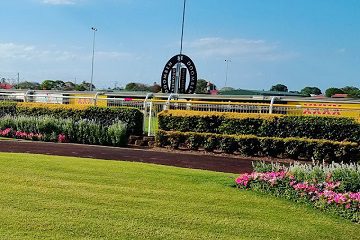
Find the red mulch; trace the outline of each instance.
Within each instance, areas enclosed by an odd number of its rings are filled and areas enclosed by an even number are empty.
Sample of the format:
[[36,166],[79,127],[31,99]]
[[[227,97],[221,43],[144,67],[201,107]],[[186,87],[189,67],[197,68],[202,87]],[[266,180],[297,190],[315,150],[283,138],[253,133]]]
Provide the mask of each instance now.
[[102,146],[61,143],[35,142],[29,141],[0,140],[0,152],[31,153],[64,156],[69,156],[110,160],[125,161],[149,163],[172,166],[187,168],[200,169],[207,170],[230,173],[239,173],[250,172],[252,171],[251,158],[248,159],[234,156],[226,155],[206,154],[200,153],[176,151],[153,148],[155,149],[123,148]]

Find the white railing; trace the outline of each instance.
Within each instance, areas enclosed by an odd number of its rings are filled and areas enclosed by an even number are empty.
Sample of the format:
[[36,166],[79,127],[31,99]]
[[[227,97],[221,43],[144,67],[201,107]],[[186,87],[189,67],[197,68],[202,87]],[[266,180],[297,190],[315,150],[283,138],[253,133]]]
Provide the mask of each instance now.
[[200,100],[176,100],[178,95],[170,95],[167,100],[162,100],[156,99],[156,95],[149,94],[143,99],[109,96],[105,95],[101,92],[89,94],[83,94],[78,96],[59,93],[34,93],[28,91],[26,92],[4,93],[0,93],[0,100],[5,101],[32,102],[47,104],[60,104],[89,106],[118,107],[130,107],[140,109],[144,114],[144,131],[149,135],[154,135],[157,129],[157,114],[162,111],[168,109],[173,109],[193,111],[203,111],[226,112],[246,113],[275,114],[318,116],[348,117],[356,119],[360,121],[360,104],[354,104],[354,107],[343,107],[339,104],[302,104],[304,105],[278,104],[274,104],[275,97],[268,103],[240,102],[216,102]]

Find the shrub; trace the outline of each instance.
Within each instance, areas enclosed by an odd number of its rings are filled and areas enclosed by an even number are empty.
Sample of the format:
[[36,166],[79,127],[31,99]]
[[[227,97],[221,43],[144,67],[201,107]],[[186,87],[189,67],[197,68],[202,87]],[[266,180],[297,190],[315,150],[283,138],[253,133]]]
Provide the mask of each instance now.
[[351,191],[353,192],[360,191],[360,163],[350,163],[346,164],[342,163],[337,163],[333,162],[329,164],[322,163],[313,161],[312,164],[303,164],[296,162],[289,164],[283,164],[276,162],[267,163],[263,161],[255,161],[251,164],[253,165],[254,172],[276,172],[283,171],[291,173],[298,181],[314,183],[330,181],[335,182],[342,182],[338,189],[340,191]]
[[359,207],[360,209],[360,165],[356,164],[341,164],[333,163],[329,165],[325,164],[320,164],[306,165],[297,163],[287,166],[276,163],[269,164],[262,162],[253,163],[254,168],[254,172],[250,174],[243,174],[235,180],[237,187],[244,189],[250,189],[271,194],[277,196],[279,196],[299,202],[309,203],[313,206],[322,210],[337,214],[343,217],[351,220],[355,222],[360,222]]
[[[203,148],[207,151],[211,152],[215,150],[219,150],[228,153],[232,153],[237,152],[242,155],[251,156],[290,157],[294,159],[300,158],[322,160],[340,162],[342,161],[347,162],[353,161],[355,162],[359,160],[360,147],[357,143],[310,139],[296,138],[286,138],[260,137],[249,135],[226,135],[207,133],[181,132],[165,131],[159,130],[156,139],[157,145],[161,147],[166,147],[177,148],[181,145],[187,146],[190,150]],[[286,151],[293,150],[290,152]]]
[[16,112],[16,107],[17,103],[15,102],[8,102],[4,101],[6,102],[0,102],[0,117],[2,117],[6,115],[14,115]]
[[279,137],[283,138],[296,137],[316,139],[324,139],[338,141],[347,141],[360,142],[360,124],[353,119],[347,118],[324,117],[306,116],[272,115],[268,114],[240,113],[224,113],[177,110],[167,110],[159,113],[159,129],[166,131],[199,132],[206,133],[248,135],[252,135],[268,137]]
[[119,121],[115,122],[109,126],[103,125],[93,120],[83,119],[76,121],[70,118],[68,119],[63,119],[52,116],[29,117],[25,116],[16,116],[14,117],[8,115],[0,119],[0,135],[6,137],[13,137],[34,140],[38,140],[60,142],[68,142],[90,144],[98,144],[105,145],[122,146],[126,145],[127,136],[126,135],[126,125]]
[[110,142],[113,146],[125,146],[126,144],[126,125],[120,122],[116,122],[108,127],[107,132],[108,137]]
[[125,123],[127,127],[127,135],[133,134],[140,135],[143,133],[143,115],[140,110],[134,108],[112,107],[98,107],[78,105],[54,104],[32,103],[4,103],[0,103],[0,117],[9,114],[13,116],[18,115],[22,115],[30,117],[33,116],[35,117],[47,115],[65,119],[70,118],[77,121],[81,119],[85,119],[92,120],[102,125],[109,126],[118,121]]

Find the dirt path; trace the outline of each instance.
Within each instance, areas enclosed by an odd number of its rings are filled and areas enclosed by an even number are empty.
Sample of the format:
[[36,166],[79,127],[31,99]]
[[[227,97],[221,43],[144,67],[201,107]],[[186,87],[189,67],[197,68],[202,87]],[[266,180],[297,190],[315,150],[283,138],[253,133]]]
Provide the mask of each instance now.
[[110,160],[115,160],[150,163],[187,168],[200,169],[230,173],[238,173],[251,172],[252,168],[251,164],[251,160],[237,157],[221,156],[212,155],[175,152],[160,150],[162,151],[156,151],[156,149],[145,149],[123,148],[76,144],[65,144],[41,142],[22,141],[4,140],[0,140],[0,152],[5,152],[28,153],[80,157]]

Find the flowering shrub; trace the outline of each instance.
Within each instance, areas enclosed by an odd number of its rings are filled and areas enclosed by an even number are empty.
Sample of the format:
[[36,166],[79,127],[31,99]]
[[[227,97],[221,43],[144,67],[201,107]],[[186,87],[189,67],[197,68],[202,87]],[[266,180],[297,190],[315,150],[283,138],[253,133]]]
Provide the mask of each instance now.
[[[16,131],[11,128],[7,128],[3,130],[0,129],[0,136],[3,137],[13,138],[29,140],[38,141],[45,141],[44,134],[29,132],[20,131],[18,130]],[[63,143],[69,141],[66,139],[68,139],[66,135],[61,133],[57,135],[57,138],[50,139],[53,141]]]
[[[334,179],[333,175],[328,172],[324,181],[315,178],[309,181],[304,181],[300,179],[292,172],[291,167],[285,167],[282,169],[277,168],[277,171],[245,173],[235,179],[236,186],[243,189],[249,189],[272,194],[272,195],[284,197],[295,201],[308,203],[320,209],[334,213],[358,223],[360,222],[360,189],[358,188],[353,191],[341,191],[343,183]],[[358,170],[359,165],[353,165]]]
[[17,116],[15,117],[7,115],[0,119],[0,136],[5,137],[32,140],[37,141],[58,142],[62,143],[69,142],[76,143],[108,145],[117,146],[125,146],[127,138],[126,133],[127,129],[127,125],[119,121],[115,121],[108,126],[104,126],[93,120],[84,119],[76,120],[69,118],[67,119],[57,118],[53,116],[41,116],[37,117]]

